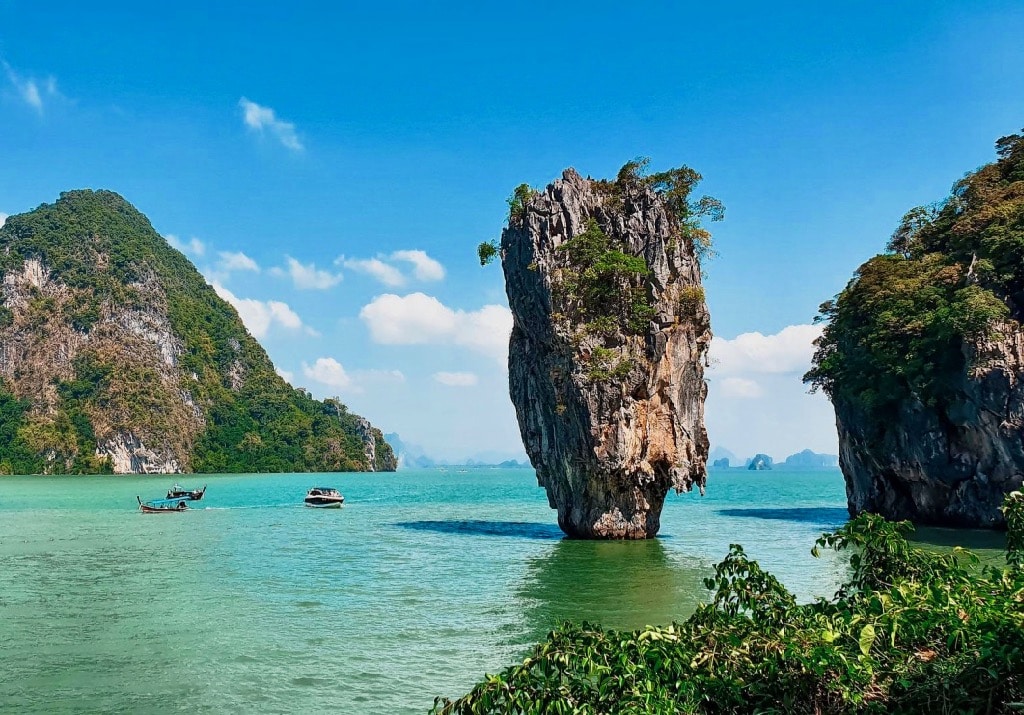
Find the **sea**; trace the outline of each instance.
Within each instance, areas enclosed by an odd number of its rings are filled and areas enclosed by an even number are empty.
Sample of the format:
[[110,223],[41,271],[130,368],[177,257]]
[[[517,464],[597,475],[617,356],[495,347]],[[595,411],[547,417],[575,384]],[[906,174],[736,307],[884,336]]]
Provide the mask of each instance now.
[[[437,696],[458,696],[484,677],[521,659],[562,620],[586,621],[615,629],[632,629],[684,619],[709,598],[703,580],[736,542],[803,600],[832,596],[848,570],[846,559],[831,552],[815,559],[810,552],[816,537],[848,520],[842,476],[838,470],[752,472],[740,469],[712,470],[706,494],[668,495],[659,538],[636,543],[565,540],[531,469],[447,468],[375,474],[192,475],[178,479],[189,489],[209,485],[204,499],[184,513],[141,514],[135,500],[163,497],[175,476],[0,477],[0,713],[427,713]],[[930,530],[920,538],[940,550],[966,541],[994,560],[1001,546],[999,534]],[[306,509],[301,500],[311,486],[336,486],[347,498],[341,510]]]

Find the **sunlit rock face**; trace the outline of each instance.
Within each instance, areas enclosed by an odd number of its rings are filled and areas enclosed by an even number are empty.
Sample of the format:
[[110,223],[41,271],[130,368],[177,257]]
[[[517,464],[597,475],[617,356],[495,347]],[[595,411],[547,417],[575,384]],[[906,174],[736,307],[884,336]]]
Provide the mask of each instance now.
[[[507,292],[514,319],[509,358],[510,392],[525,446],[563,531],[576,538],[647,539],[657,535],[663,503],[669,490],[687,491],[695,485],[704,490],[709,445],[702,417],[707,388],[702,375],[711,335],[698,260],[691,242],[680,237],[677,224],[661,196],[639,181],[609,192],[609,183],[590,180],[569,169],[555,182],[528,200],[518,216],[514,215],[502,235],[501,250]],[[643,320],[624,324],[593,319],[603,306],[580,307],[569,287],[590,266],[577,264],[564,244],[588,230],[595,226],[621,254],[642,259],[647,268],[633,286],[648,307]],[[623,314],[618,302],[631,299],[627,290],[608,298],[608,314]]]

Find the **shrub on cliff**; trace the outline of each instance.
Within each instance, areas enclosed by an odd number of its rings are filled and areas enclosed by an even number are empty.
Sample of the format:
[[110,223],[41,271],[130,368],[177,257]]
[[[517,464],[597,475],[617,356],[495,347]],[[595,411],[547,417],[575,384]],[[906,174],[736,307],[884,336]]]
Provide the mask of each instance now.
[[958,549],[943,555],[916,550],[906,539],[912,526],[865,514],[818,540],[812,554],[823,548],[851,551],[849,579],[834,597],[799,606],[794,596],[735,544],[707,582],[714,599],[685,622],[628,633],[602,630],[596,626],[567,624],[554,632],[520,664],[488,677],[460,700],[436,699],[434,715],[493,713],[839,713],[1014,712],[1024,709],[1024,572],[1019,556],[1024,530],[1024,499],[1015,493],[1005,503],[1010,534],[1007,567],[982,567],[971,553]]
[[954,183],[950,196],[941,202],[909,211],[891,238],[887,253],[873,258],[862,265],[845,289],[835,299],[822,304],[818,320],[827,322],[814,358],[814,366],[803,379],[833,398],[871,414],[884,415],[910,396],[931,407],[942,403],[949,390],[970,368],[980,366],[964,346],[996,335],[1004,321],[1024,320],[1024,136],[1016,134],[1001,138],[996,144],[998,159]]

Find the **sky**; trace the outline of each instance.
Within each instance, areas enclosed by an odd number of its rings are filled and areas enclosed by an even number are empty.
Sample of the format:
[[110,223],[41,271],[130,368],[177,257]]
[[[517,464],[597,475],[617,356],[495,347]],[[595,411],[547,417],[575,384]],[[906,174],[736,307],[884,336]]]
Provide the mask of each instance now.
[[994,159],[994,140],[1024,127],[1024,5],[1019,2],[781,3],[591,2],[531,3],[247,3],[244,13],[222,3],[52,2],[0,0],[0,221],[77,188],[114,189],[141,210],[238,311],[286,379],[320,397],[339,395],[353,410],[440,459],[523,456],[507,385],[507,335],[511,325],[500,267],[479,267],[474,246],[501,234],[509,192],[522,181],[542,188],[569,166],[594,177],[612,177],[626,160],[649,155],[654,171],[686,164],[705,176],[699,190],[723,201],[727,218],[711,226],[718,255],[706,264],[706,289],[714,334],[706,415],[711,443],[745,457],[761,451],[779,459],[804,448],[836,453],[834,414],[825,396],[808,394],[800,375],[810,366],[818,305],[841,290],[860,263],[881,250],[906,209],[943,198],[956,178]]

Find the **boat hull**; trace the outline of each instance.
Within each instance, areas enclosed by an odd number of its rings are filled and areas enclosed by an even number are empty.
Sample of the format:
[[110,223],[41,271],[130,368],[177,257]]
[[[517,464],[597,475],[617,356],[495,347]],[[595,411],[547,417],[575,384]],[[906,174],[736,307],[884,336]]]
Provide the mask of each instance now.
[[304,503],[307,507],[316,508],[341,508],[343,504],[344,499],[338,500],[328,500],[320,498],[313,498],[311,499],[306,499]]
[[140,511],[147,514],[156,513],[173,513],[186,511],[188,507],[185,500],[183,499],[174,504],[169,504],[156,506],[150,503],[143,503],[139,497],[137,497]]

